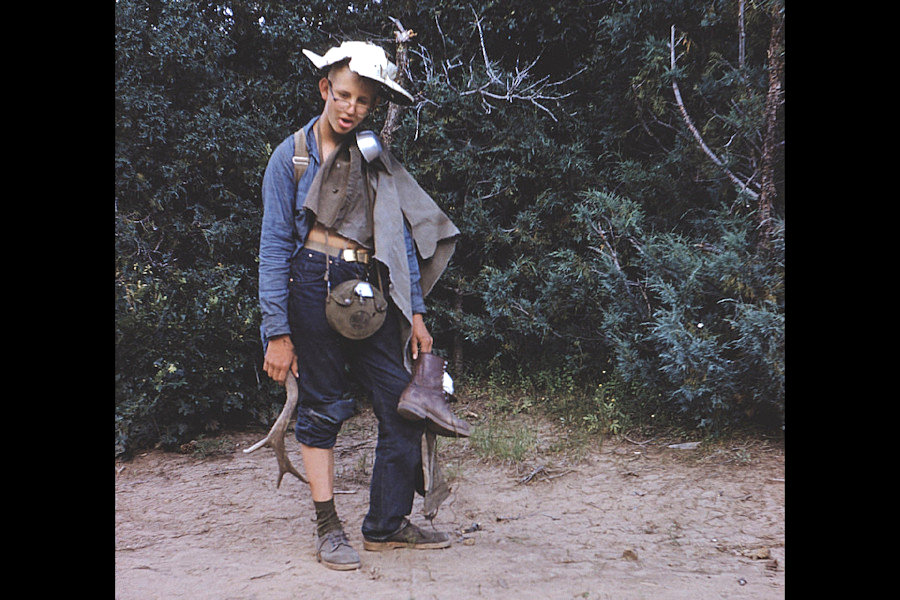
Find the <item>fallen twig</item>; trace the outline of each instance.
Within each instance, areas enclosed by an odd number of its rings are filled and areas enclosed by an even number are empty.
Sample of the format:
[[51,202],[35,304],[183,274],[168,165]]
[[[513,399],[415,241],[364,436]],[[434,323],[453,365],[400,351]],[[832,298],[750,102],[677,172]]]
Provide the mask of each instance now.
[[532,479],[539,473],[545,470],[544,465],[540,465],[534,469],[531,473],[524,478],[518,481],[519,484],[528,483]]
[[642,442],[635,441],[631,439],[624,435],[621,437],[627,441],[634,444],[642,446],[647,444],[651,442],[656,439],[658,438],[654,437]]
[[558,517],[544,513],[535,512],[524,515],[512,516],[497,516],[496,521],[498,522],[510,520],[516,520],[526,518],[537,515],[544,516],[553,520],[558,520],[562,517]]
[[567,470],[562,472],[555,475],[548,476],[541,479],[541,481],[546,481],[560,477],[565,475],[571,472],[573,472],[573,469],[569,469]]

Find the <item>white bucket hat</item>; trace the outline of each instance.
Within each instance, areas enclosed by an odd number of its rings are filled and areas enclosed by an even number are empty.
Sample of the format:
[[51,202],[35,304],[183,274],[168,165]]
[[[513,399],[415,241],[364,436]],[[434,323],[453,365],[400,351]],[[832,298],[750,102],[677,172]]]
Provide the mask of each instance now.
[[389,60],[383,49],[376,45],[367,42],[353,41],[344,42],[338,47],[333,47],[326,52],[324,56],[320,56],[307,49],[301,50],[319,70],[349,58],[348,68],[359,75],[373,80],[382,85],[390,101],[399,104],[408,105],[413,103],[413,97],[393,80],[397,74],[397,66]]

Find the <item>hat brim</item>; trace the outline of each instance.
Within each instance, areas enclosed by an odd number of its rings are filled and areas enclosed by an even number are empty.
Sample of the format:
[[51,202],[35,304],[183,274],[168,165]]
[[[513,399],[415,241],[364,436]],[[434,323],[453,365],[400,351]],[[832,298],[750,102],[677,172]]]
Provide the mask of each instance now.
[[389,101],[401,105],[411,105],[414,101],[413,97],[398,84],[375,69],[370,64],[354,60],[352,53],[345,51],[340,47],[332,48],[323,56],[318,55],[311,51],[306,49],[301,50],[318,70],[324,70],[335,64],[350,58],[348,65],[351,71],[376,83]]

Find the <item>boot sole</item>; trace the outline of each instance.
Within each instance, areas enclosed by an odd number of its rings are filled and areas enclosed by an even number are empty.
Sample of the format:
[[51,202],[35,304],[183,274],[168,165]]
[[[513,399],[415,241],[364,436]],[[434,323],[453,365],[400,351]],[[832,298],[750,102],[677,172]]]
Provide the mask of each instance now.
[[464,432],[456,430],[449,424],[438,421],[427,411],[416,405],[406,404],[402,402],[398,404],[397,412],[404,418],[411,421],[420,421],[426,418],[429,422],[428,427],[436,434],[448,437],[457,437],[462,438],[469,437],[470,432]]
[[316,556],[317,560],[329,569],[342,571],[345,570],[355,570],[361,567],[361,562],[351,563],[338,563],[330,562],[321,558],[321,556]]
[[413,405],[411,405],[400,402],[397,408],[398,413],[407,420],[416,421],[425,419],[426,415],[425,411],[420,411],[420,407]]
[[447,427],[431,419],[430,418],[427,427],[434,433],[441,436],[459,438],[466,438],[470,436],[470,432],[466,431],[464,432]]
[[390,541],[378,542],[364,540],[363,545],[364,550],[371,551],[382,551],[401,548],[424,549],[440,549],[449,547],[452,541],[448,540],[441,542],[415,543],[411,542]]

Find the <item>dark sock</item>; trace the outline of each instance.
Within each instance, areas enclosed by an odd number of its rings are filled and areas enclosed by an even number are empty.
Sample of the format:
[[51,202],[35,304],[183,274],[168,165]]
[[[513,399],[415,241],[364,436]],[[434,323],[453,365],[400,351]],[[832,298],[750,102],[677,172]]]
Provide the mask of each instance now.
[[334,498],[321,502],[314,501],[316,513],[317,531],[317,535],[320,537],[333,530],[342,528],[342,524],[336,512],[334,504]]

